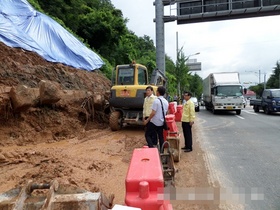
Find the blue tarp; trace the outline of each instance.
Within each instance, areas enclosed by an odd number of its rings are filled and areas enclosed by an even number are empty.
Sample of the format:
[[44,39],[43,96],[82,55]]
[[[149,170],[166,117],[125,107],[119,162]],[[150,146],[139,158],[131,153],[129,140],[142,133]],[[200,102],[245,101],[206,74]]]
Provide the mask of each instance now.
[[54,20],[47,16],[37,11],[25,0],[0,0],[0,41],[11,47],[18,47],[30,51],[36,52],[48,61],[53,62],[62,63],[77,68],[84,69],[90,71],[100,68],[104,63],[100,57],[86,46]]

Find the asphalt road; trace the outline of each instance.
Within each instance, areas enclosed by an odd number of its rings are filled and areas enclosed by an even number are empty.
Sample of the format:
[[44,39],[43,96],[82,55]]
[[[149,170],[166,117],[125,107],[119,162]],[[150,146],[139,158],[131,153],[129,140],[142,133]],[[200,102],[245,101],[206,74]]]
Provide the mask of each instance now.
[[196,126],[197,125],[202,138],[200,140],[202,149],[205,151],[205,158],[209,172],[209,179],[213,184],[226,191],[219,196],[227,195],[226,199],[222,197],[219,199],[233,205],[232,209],[261,210],[280,210],[280,114],[265,115],[263,112],[255,113],[251,107],[248,106],[242,110],[241,115],[235,115],[235,112],[227,112],[214,115],[202,107],[197,114]]

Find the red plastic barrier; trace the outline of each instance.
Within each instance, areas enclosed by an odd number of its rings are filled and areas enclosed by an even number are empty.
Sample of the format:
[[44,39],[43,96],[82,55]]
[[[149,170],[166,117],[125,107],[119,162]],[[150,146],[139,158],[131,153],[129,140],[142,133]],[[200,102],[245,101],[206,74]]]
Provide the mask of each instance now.
[[178,105],[177,108],[177,112],[175,114],[175,121],[177,122],[181,122],[182,115],[183,111],[183,105]]
[[146,145],[145,147],[136,149],[133,152],[132,158],[130,164],[125,181],[126,189],[125,203],[127,206],[141,208],[141,210],[158,210],[162,209],[167,210],[172,210],[169,200],[159,200],[158,193],[163,190],[164,186],[164,182],[162,169],[159,154],[157,148],[148,148]]
[[167,132],[165,129],[163,133],[164,137],[164,141],[166,141],[166,137],[167,137],[169,131],[169,136],[177,136],[179,132],[178,129],[178,128],[175,121],[175,115],[173,114],[169,114],[165,116],[167,124],[169,128],[169,129]]
[[168,108],[168,113],[171,114],[175,114],[177,110],[177,102],[170,102]]

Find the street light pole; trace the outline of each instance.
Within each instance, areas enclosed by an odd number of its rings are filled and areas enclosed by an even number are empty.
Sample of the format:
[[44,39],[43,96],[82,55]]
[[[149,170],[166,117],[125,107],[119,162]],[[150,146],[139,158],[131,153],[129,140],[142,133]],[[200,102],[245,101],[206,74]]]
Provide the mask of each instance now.
[[199,52],[192,54],[187,57],[186,61],[188,61],[191,56],[199,55],[201,53]]
[[247,72],[252,72],[258,74],[259,80],[259,85],[261,82],[261,73],[262,75],[261,70],[258,70],[258,72],[254,71],[244,71]]
[[[179,98],[181,95],[181,85],[179,80],[178,84],[178,88],[177,86],[178,90]],[[191,56],[199,55],[200,53],[201,52],[196,52],[198,53],[191,54],[187,56],[186,61],[187,62]],[[178,54],[179,54],[177,49],[177,60],[176,65],[178,61]]]

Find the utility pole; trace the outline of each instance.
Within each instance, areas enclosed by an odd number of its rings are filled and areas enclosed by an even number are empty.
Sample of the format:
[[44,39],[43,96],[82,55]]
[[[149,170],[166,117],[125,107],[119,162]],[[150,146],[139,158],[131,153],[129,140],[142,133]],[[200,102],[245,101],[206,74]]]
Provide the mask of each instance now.
[[155,0],[154,4],[155,6],[155,12],[156,16],[155,20],[156,30],[156,62],[157,68],[163,72],[165,76],[165,48],[164,25],[164,19],[163,21],[164,13],[164,6],[162,0]]
[[[254,72],[252,73],[258,74],[259,79],[259,83],[258,84],[262,83],[261,82],[261,70],[258,70],[258,72],[256,71],[244,71],[247,72]],[[257,76],[258,75],[256,75],[256,76]]]
[[264,89],[266,89],[266,73],[264,73]]
[[156,26],[156,64],[158,69],[160,69],[165,75],[165,34],[164,23],[174,21],[178,18],[175,16],[164,16],[164,6],[171,5],[176,3],[176,0],[155,0],[154,4],[155,8],[155,17],[154,21]]

